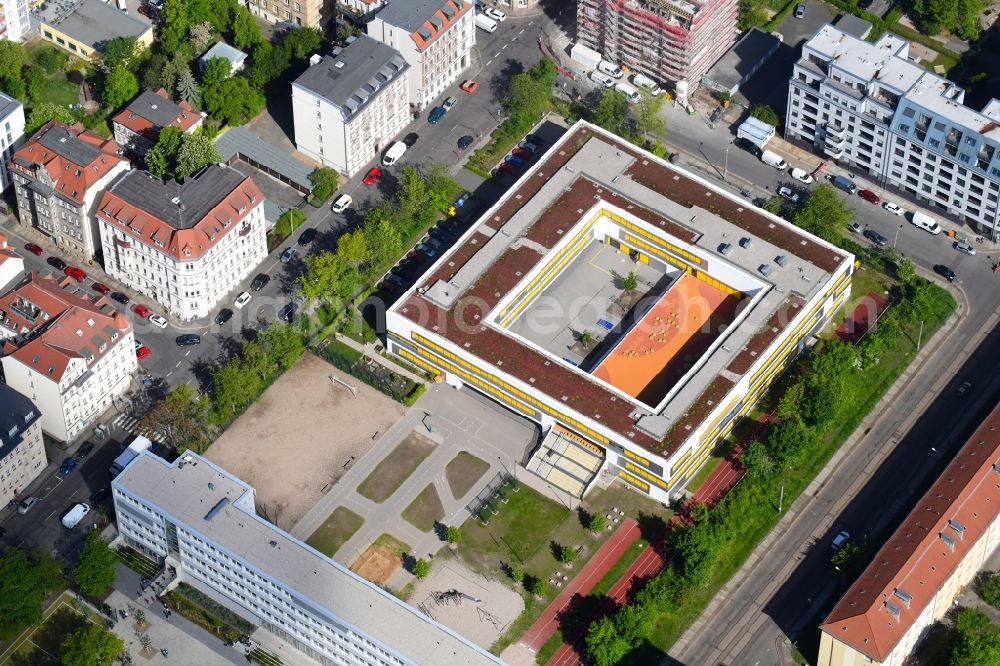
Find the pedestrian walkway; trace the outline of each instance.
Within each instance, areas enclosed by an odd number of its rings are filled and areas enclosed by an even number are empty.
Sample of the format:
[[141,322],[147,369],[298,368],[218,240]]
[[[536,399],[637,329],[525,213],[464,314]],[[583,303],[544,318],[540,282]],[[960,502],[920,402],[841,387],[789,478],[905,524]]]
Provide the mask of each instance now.
[[350,337],[345,335],[336,334],[335,339],[340,342],[363,354],[378,364],[419,384],[426,383],[427,379],[416,374],[396,363],[384,357],[379,351],[382,347],[373,343],[362,344]]
[[154,441],[159,441],[159,434],[149,428],[139,427],[140,420],[132,415],[125,413],[119,413],[111,422],[112,427],[117,427],[131,434],[144,436]]

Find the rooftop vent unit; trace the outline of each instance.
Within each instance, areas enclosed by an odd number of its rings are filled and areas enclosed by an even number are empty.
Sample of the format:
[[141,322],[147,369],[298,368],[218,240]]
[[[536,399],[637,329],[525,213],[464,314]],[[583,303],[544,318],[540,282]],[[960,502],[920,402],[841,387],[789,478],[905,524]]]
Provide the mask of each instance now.
[[733,249],[732,245],[729,243],[722,243],[718,248],[718,252],[725,256],[729,256],[732,253]]
[[742,237],[739,242],[740,247],[744,249],[751,249],[753,240],[752,237]]
[[762,264],[758,269],[761,274],[766,277],[772,275],[773,269],[770,264]]
[[788,262],[787,256],[783,255],[778,255],[774,260],[776,264],[777,264],[781,267],[785,267]]

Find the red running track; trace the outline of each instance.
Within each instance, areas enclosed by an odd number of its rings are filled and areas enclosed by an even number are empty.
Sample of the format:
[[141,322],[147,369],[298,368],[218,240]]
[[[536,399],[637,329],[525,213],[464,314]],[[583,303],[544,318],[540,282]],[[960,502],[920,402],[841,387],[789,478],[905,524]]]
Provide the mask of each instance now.
[[571,602],[576,594],[586,596],[628,549],[641,535],[638,524],[634,519],[626,518],[618,528],[559,594],[521,638],[520,643],[536,654],[556,631],[559,625],[558,616]]

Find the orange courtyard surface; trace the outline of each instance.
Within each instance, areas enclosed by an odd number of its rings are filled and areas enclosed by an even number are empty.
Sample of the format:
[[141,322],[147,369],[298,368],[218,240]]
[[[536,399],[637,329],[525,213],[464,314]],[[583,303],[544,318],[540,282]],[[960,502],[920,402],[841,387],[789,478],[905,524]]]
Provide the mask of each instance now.
[[686,274],[679,278],[592,373],[597,377],[647,404],[657,404],[676,381],[687,372],[721,332],[723,326],[727,326],[734,320],[739,299],[715,288],[690,275]]

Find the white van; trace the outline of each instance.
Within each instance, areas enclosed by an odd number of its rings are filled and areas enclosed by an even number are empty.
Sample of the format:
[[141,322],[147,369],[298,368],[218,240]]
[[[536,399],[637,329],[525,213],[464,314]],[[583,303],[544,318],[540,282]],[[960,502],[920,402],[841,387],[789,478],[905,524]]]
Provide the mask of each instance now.
[[642,99],[637,89],[627,83],[619,81],[614,85],[615,89],[620,92],[623,93],[628,103],[633,104],[637,103]]
[[62,519],[62,523],[66,529],[72,529],[89,513],[90,509],[89,505],[82,503],[78,503],[70,509],[70,510]]
[[663,91],[653,80],[640,73],[635,73],[632,78],[632,83],[636,86],[646,89],[651,95],[656,96],[660,95]]
[[935,235],[941,233],[941,228],[933,218],[923,213],[915,211],[911,214],[910,221],[912,224]]
[[599,71],[595,70],[590,73],[589,77],[591,80],[607,89],[613,88],[614,83],[614,79]]
[[775,168],[781,171],[787,170],[788,164],[777,154],[768,150],[764,150],[761,154],[761,161],[766,164]]
[[620,67],[608,61],[602,59],[598,64],[597,69],[602,72],[616,79],[622,78],[623,72]]
[[382,164],[387,167],[392,166],[405,152],[407,148],[406,144],[401,141],[395,141],[388,149],[385,153],[382,160]]
[[127,14],[128,14],[128,10],[126,5],[125,0],[117,0],[117,7],[122,11]]
[[488,33],[492,33],[496,30],[498,26],[497,22],[483,14],[477,13],[474,20],[476,27],[480,28]]

